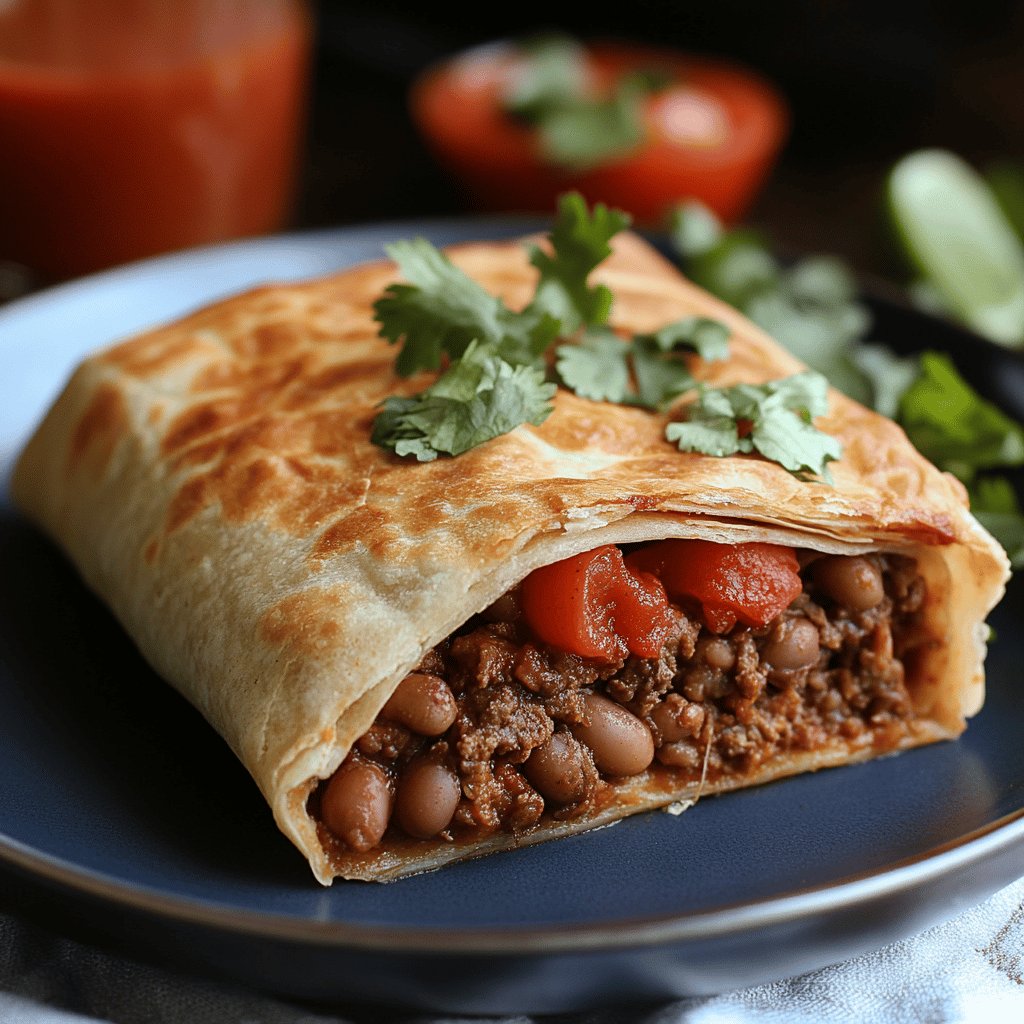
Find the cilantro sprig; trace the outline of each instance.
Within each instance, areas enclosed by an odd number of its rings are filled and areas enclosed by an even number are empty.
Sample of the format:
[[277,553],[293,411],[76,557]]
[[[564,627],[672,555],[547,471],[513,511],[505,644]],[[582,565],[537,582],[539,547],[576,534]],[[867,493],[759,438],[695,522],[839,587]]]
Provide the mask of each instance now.
[[419,461],[431,461],[441,454],[459,454],[509,431],[524,423],[541,424],[551,412],[555,385],[544,381],[543,371],[528,365],[514,365],[501,357],[493,343],[474,341],[470,342],[462,357],[453,362],[434,384],[414,397],[389,397],[375,421],[372,436],[374,443],[393,450],[399,456],[413,456]]
[[830,257],[810,257],[786,266],[771,252],[766,239],[748,230],[726,231],[710,211],[696,202],[680,205],[673,218],[671,237],[686,272],[698,283],[740,309],[836,387],[901,424],[914,446],[939,468],[954,474],[967,486],[974,514],[1005,547],[1015,568],[1024,567],[1024,514],[1012,482],[1002,471],[1024,465],[1024,428],[980,395],[964,380],[947,354],[929,351],[901,357],[884,345],[869,341],[872,329],[870,313],[858,298],[854,275],[841,261]]
[[628,215],[598,204],[590,211],[581,196],[572,192],[561,199],[547,250],[533,245],[529,260],[539,270],[534,297],[524,309],[515,312],[458,268],[442,253],[422,238],[387,247],[406,281],[391,284],[373,306],[381,336],[400,347],[395,370],[402,376],[445,367],[440,379],[416,396],[387,399],[373,426],[372,441],[401,455],[428,462],[441,454],[456,455],[526,423],[538,425],[551,413],[556,384],[546,381],[545,353],[556,338],[604,327],[611,309],[613,295],[605,285],[590,285],[588,276],[611,252],[611,238],[630,224]]
[[512,365],[529,365],[539,357],[559,332],[559,321],[539,308],[516,313],[459,269],[427,240],[419,238],[390,245],[385,248],[409,283],[392,283],[373,306],[382,337],[402,347],[396,362],[396,372],[406,377],[418,371],[440,369],[443,356],[459,359],[474,340],[489,344],[496,355]]
[[[373,307],[382,337],[400,347],[395,370],[404,377],[420,371],[442,371],[435,381],[417,395],[387,398],[373,424],[372,441],[402,456],[428,462],[442,455],[457,455],[526,423],[540,425],[550,414],[557,382],[583,398],[663,411],[688,392],[699,389],[699,399],[690,409],[690,422],[670,424],[665,437],[685,450],[722,449],[716,453],[757,452],[801,475],[816,473],[826,477],[825,462],[839,456],[838,442],[819,433],[810,422],[827,404],[824,390],[800,376],[758,387],[744,385],[722,390],[705,388],[692,374],[693,357],[709,362],[727,357],[729,329],[707,317],[689,316],[650,332],[622,338],[608,324],[613,298],[608,286],[590,283],[590,274],[611,252],[611,238],[630,224],[628,215],[597,203],[591,211],[578,193],[563,195],[547,246],[533,246],[528,257],[538,272],[533,299],[516,312],[481,287],[428,242],[418,239],[388,247],[406,280],[390,285]],[[716,421],[731,416],[730,443],[692,440],[694,430],[728,432]],[[735,404],[735,410],[723,412],[722,402]]]
[[722,323],[703,317],[691,316],[667,325],[654,333],[635,335],[628,343],[609,330],[594,329],[586,332],[578,344],[558,346],[556,368],[563,383],[582,397],[661,410],[697,385],[686,360],[686,351],[692,351],[705,361],[714,361],[726,358],[728,350],[728,330]]
[[811,419],[827,412],[828,381],[818,373],[809,371],[786,378],[767,382],[761,385],[741,384],[718,389],[698,384],[698,398],[687,410],[687,421],[669,423],[665,436],[682,450],[716,456],[756,452],[797,475],[814,474],[831,483],[827,464],[840,458],[841,446],[835,438],[815,428]]

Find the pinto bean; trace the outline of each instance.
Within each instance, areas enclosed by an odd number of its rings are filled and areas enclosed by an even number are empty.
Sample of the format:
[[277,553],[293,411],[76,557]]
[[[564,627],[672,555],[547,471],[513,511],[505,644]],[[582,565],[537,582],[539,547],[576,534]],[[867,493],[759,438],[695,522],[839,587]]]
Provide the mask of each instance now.
[[762,652],[765,660],[776,669],[793,670],[803,668],[813,664],[818,660],[820,649],[820,639],[817,627],[810,620],[801,617],[784,620]]
[[670,694],[651,711],[650,716],[662,743],[671,743],[695,736],[700,732],[705,716],[705,710],[698,704],[689,702],[679,694]]
[[643,722],[620,705],[598,694],[588,693],[584,698],[589,724],[578,723],[572,726],[573,734],[591,750],[596,765],[601,772],[614,776],[631,776],[643,771],[650,765],[654,755],[653,737]]
[[659,762],[667,767],[693,769],[701,767],[703,760],[703,754],[693,741],[682,740],[682,741],[666,743],[657,749],[657,758]]
[[446,682],[437,676],[424,673],[412,673],[403,680],[384,706],[381,712],[382,717],[399,723],[415,733],[426,736],[437,736],[443,734],[453,723],[457,715],[456,701]]
[[461,797],[461,788],[457,775],[443,764],[423,757],[413,761],[405,768],[399,781],[395,805],[395,816],[398,823],[405,832],[417,838],[425,839],[435,837],[450,824]]
[[576,739],[568,732],[555,732],[547,742],[533,750],[524,766],[524,771],[528,780],[546,799],[558,804],[569,804],[581,800],[587,792],[587,779],[585,763],[585,753]]
[[881,572],[869,559],[861,556],[829,556],[814,562],[811,570],[814,581],[820,589],[838,605],[856,613],[868,610],[877,606],[885,596],[884,586]]
[[711,668],[727,671],[735,665],[735,653],[731,645],[726,639],[719,637],[711,637],[699,642],[697,656],[702,659]]
[[355,852],[365,852],[377,846],[388,826],[392,805],[392,794],[385,771],[373,762],[360,759],[344,762],[327,783],[321,798],[321,818],[325,826]]

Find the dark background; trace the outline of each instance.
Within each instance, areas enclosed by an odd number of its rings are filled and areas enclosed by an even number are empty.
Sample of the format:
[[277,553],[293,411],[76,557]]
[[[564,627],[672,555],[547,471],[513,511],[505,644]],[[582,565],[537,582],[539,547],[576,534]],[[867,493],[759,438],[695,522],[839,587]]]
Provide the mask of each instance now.
[[582,39],[604,37],[633,39],[726,56],[758,69],[776,82],[790,103],[793,129],[780,161],[750,215],[784,250],[840,253],[862,271],[898,274],[885,240],[880,211],[884,173],[900,155],[926,144],[951,148],[981,167],[998,158],[1024,159],[1024,4],[1007,0],[976,2],[777,0],[771,2],[634,0],[612,6],[527,2],[458,6],[374,0],[314,0],[317,37],[305,165],[293,225],[299,227],[332,226],[406,217],[459,215],[469,209],[457,186],[437,171],[410,121],[405,103],[410,83],[425,67],[469,45],[546,28],[562,29]]

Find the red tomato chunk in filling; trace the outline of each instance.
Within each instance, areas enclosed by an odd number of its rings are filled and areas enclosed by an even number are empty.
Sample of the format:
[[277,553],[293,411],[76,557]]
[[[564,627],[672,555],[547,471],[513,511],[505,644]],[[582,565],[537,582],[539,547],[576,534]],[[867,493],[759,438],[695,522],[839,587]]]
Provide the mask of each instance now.
[[700,602],[705,622],[714,633],[727,633],[738,621],[748,626],[763,626],[790,605],[803,589],[796,552],[792,548],[768,543],[729,545],[699,540],[667,540],[647,546],[630,555],[627,564],[634,571],[651,573],[659,578],[671,596],[678,599],[692,598]]
[[552,646],[586,657],[601,658],[621,657],[628,653],[650,658],[657,656],[671,627],[666,590],[652,573],[628,567],[618,546],[608,545],[535,570],[521,584],[521,604],[525,620],[539,638]]
[[615,796],[618,780],[646,772],[667,793],[692,784],[753,777],[775,758],[831,747],[880,752],[897,747],[913,726],[914,708],[904,666],[912,664],[918,645],[931,643],[919,626],[926,587],[913,559],[895,554],[831,555],[766,543],[727,545],[700,540],[666,540],[622,549],[608,544],[541,568],[433,648],[405,678],[332,776],[309,799],[325,847],[337,859],[368,858],[428,841],[470,842],[496,832],[525,833],[545,820],[567,821],[595,814]]

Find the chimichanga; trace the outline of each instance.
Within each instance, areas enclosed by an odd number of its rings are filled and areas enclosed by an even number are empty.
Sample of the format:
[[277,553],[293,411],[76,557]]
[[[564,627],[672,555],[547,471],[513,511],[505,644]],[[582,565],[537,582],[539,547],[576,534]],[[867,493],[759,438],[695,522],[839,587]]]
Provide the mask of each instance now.
[[[28,445],[12,481],[16,500],[65,550],[156,669],[202,711],[253,774],[278,822],[324,884],[338,876],[386,880],[474,855],[580,831],[641,810],[958,735],[983,701],[984,618],[1001,595],[1009,571],[1003,551],[970,516],[962,486],[920,458],[897,426],[833,391],[818,426],[843,444],[830,483],[803,480],[758,455],[683,454],[664,439],[666,414],[559,393],[542,426],[523,425],[458,456],[420,463],[396,457],[370,441],[381,400],[422,387],[428,375],[397,379],[393,349],[378,335],[372,304],[395,279],[396,266],[383,260],[306,284],[262,287],[102,352],[83,362]],[[712,317],[730,328],[729,359],[700,366],[699,376],[711,385],[774,381],[804,368],[740,315],[695,287],[637,236],[624,232],[594,276],[612,289],[615,329],[643,333],[691,313]],[[536,275],[520,242],[465,244],[448,252],[455,264],[514,309],[528,302]]]

